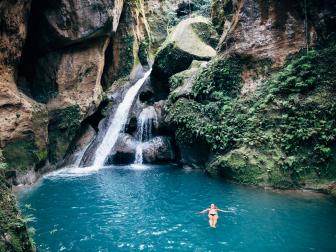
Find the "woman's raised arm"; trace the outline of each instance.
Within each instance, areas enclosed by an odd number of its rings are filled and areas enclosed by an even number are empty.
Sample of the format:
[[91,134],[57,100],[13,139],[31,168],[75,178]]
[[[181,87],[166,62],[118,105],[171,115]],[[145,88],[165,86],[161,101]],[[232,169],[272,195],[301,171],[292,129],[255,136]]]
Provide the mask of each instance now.
[[200,213],[201,214],[206,212],[210,210],[209,209],[210,208],[205,209],[198,213]]

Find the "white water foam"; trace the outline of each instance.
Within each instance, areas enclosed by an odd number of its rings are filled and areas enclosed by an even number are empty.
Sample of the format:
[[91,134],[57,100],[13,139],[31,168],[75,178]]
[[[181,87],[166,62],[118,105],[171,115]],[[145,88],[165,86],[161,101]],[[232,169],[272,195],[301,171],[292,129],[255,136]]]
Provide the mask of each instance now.
[[139,90],[145,82],[151,72],[151,69],[145,73],[144,77],[137,81],[127,92],[123,100],[119,105],[112,121],[108,128],[102,141],[96,150],[93,165],[95,167],[99,167],[103,166],[106,159],[111,150],[114,146],[117,141],[119,135],[124,129],[129,113],[130,109],[137,94]]
[[156,129],[158,125],[158,123],[157,114],[154,107],[150,106],[146,108],[140,113],[138,120],[138,126],[137,124],[138,131],[137,133],[140,143],[136,146],[135,164],[142,164],[143,162],[143,149],[144,145],[143,143],[148,141],[152,139],[153,125]]

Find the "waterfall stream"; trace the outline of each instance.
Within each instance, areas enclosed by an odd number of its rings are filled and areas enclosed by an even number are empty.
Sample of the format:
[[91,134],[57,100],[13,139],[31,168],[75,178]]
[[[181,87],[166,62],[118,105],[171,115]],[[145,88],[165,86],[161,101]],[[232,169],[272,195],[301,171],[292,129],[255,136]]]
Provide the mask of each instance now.
[[150,70],[145,73],[144,77],[138,80],[127,92],[123,100],[119,105],[116,111],[112,121],[108,128],[102,141],[96,150],[94,157],[93,167],[99,167],[103,166],[105,161],[111,150],[114,146],[117,141],[119,135],[124,129],[125,124],[126,124],[129,113],[134,100],[140,89],[152,71]]
[[136,148],[135,163],[136,164],[142,164],[143,162],[143,151],[144,143],[145,143],[151,139],[152,139],[153,127],[156,128],[158,123],[157,116],[156,112],[153,106],[152,106],[145,108],[140,114],[138,119],[138,123],[137,130],[138,130],[137,135],[139,142],[139,143]]

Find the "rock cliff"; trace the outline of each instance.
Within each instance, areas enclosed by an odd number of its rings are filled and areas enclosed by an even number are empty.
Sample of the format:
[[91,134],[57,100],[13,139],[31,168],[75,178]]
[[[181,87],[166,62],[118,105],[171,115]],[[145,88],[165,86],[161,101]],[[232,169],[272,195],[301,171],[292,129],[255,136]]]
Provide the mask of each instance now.
[[[335,52],[335,5],[330,1],[231,1],[212,1],[212,22],[215,28],[221,35],[217,48],[217,56],[202,65],[191,65],[190,69],[173,75],[169,80],[171,90],[166,121],[176,127],[176,139],[182,150],[191,149],[194,145],[208,146],[207,160],[202,164],[210,174],[222,176],[243,183],[284,188],[308,188],[332,192],[335,182],[335,134],[332,128],[335,124],[334,103],[331,99],[334,94],[335,81],[332,77],[335,72],[332,62]],[[185,163],[195,165],[201,160],[193,160]],[[187,88],[187,92],[180,92]]]

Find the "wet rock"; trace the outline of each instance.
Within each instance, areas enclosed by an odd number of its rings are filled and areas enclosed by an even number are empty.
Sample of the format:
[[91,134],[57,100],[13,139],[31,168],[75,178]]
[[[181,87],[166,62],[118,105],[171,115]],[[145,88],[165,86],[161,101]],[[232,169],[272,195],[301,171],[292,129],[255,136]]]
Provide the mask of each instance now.
[[171,135],[173,134],[173,130],[166,122],[164,118],[165,112],[166,114],[165,107],[168,101],[164,100],[162,100],[153,104],[153,106],[155,109],[157,116],[157,128],[156,130],[158,135]]
[[139,96],[139,98],[140,102],[148,104],[152,104],[154,100],[154,95],[152,91],[148,90],[141,92]]
[[156,163],[171,162],[175,160],[176,156],[172,146],[170,137],[158,136],[160,137],[156,137],[145,143],[143,143],[143,159],[145,163]]
[[70,145],[65,158],[64,161],[61,166],[78,165],[79,165],[82,158],[86,149],[96,136],[96,132],[94,128],[89,124],[84,123],[84,125],[82,125],[78,135]]
[[176,10],[177,17],[180,17],[188,15],[195,9],[195,7],[194,3],[190,2],[191,1],[186,2],[188,1],[182,1],[182,2],[178,4],[178,6]]
[[106,163],[109,164],[130,164],[134,162],[135,158],[135,151],[137,143],[136,139],[132,136],[128,134],[122,133],[121,133],[115,146],[109,156]]
[[125,133],[129,133],[130,134],[134,133],[137,129],[137,118],[135,117],[131,117],[125,127]]
[[208,43],[209,34],[203,33],[198,29],[199,25],[204,25],[205,27],[204,31],[211,30],[209,20],[203,17],[194,17],[196,18],[191,18],[181,21],[172,33],[167,39],[163,46],[159,50],[156,55],[153,67],[153,74],[162,78],[168,78],[174,74],[185,70],[189,67],[193,60],[209,60],[216,55],[216,51]]

